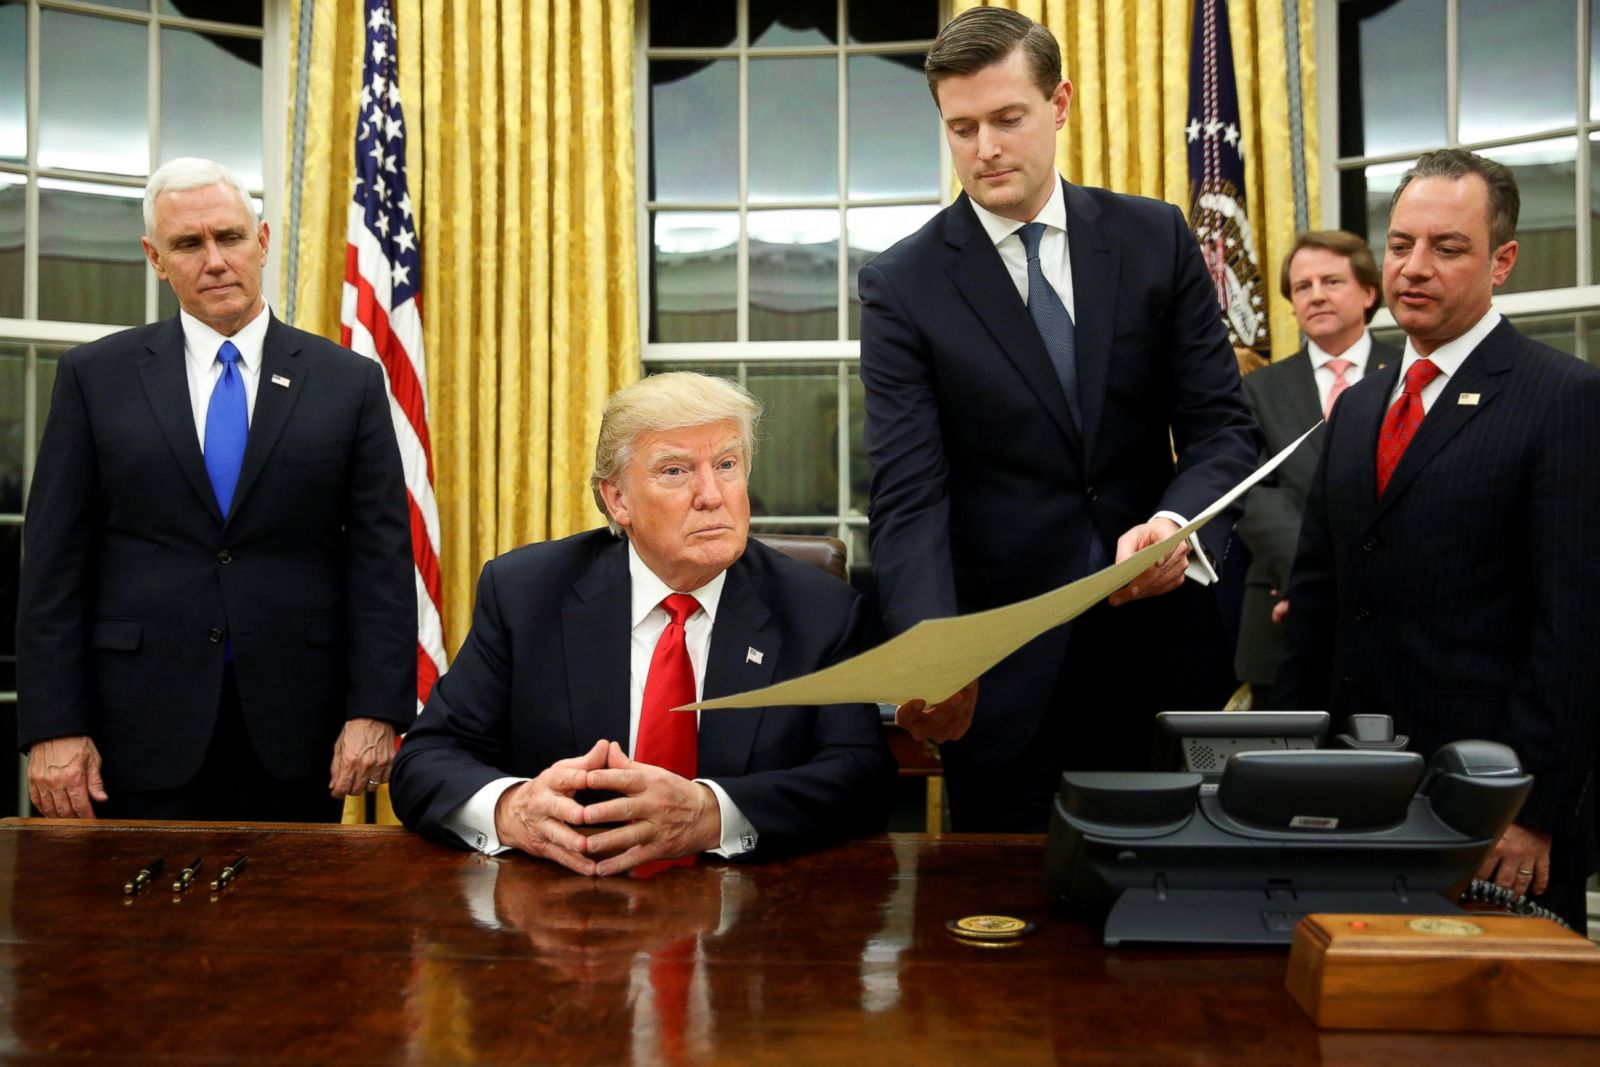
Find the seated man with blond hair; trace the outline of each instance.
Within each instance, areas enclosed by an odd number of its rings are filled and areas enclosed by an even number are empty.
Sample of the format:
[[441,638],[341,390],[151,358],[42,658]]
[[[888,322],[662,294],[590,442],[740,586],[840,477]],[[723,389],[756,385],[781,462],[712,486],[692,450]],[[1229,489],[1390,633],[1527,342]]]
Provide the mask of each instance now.
[[648,377],[615,393],[604,410],[591,486],[610,527],[517,549],[487,563],[480,578],[471,632],[400,749],[392,780],[395,808],[407,826],[432,839],[494,854],[514,847],[588,875],[612,875],[646,863],[709,852],[725,857],[789,853],[884,828],[895,766],[870,705],[673,712],[672,707],[808,674],[854,653],[860,622],[860,602],[849,586],[748,539],[750,509],[747,481],[761,405],[746,390],[725,380],[683,372]]

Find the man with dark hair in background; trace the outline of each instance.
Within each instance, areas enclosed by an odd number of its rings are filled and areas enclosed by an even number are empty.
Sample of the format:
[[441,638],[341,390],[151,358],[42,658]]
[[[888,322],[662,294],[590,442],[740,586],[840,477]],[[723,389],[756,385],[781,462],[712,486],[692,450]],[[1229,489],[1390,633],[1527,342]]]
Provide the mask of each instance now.
[[[1210,280],[1182,213],[1169,204],[1067,184],[1054,168],[1057,133],[1066,122],[1072,91],[1051,32],[1017,12],[977,7],[952,20],[933,43],[925,67],[964,193],[923,227],[860,271],[867,448],[874,467],[870,534],[887,627],[896,634],[924,619],[971,612],[1021,600],[1084,576],[1169,535],[1252,470],[1259,444]],[[958,829],[1043,831],[1062,769],[1144,767],[1157,709],[1195,702],[1187,651],[1152,641],[1158,634],[1184,641],[1201,619],[1221,630],[1208,592],[1183,580],[1188,567],[1215,578],[1196,541],[1180,546],[1104,604],[1026,645],[959,693],[929,708],[908,703],[897,716],[914,734],[941,741],[953,825]],[[1226,521],[1205,530],[1209,551],[1220,556]],[[1221,666],[1229,655],[1219,632],[1213,633]]]
[[[1364,239],[1347,231],[1303,231],[1282,261],[1280,292],[1290,301],[1305,342],[1298,353],[1244,376],[1243,392],[1262,428],[1266,458],[1275,455],[1323,419],[1346,388],[1399,358],[1399,349],[1373,339],[1367,326],[1380,304],[1382,275]],[[1308,488],[1320,453],[1320,437],[1309,440],[1248,496],[1235,530],[1250,552],[1235,665],[1236,677],[1251,686],[1251,707],[1260,710],[1275,707],[1272,689],[1283,651],[1283,619],[1290,608],[1285,597]]]
[[1517,259],[1518,186],[1507,167],[1458,148],[1426,153],[1402,179],[1392,201],[1383,274],[1385,299],[1408,339],[1402,360],[1346,391],[1331,415],[1309,497],[1290,585],[1287,647],[1278,687],[1283,707],[1387,715],[1425,758],[1453,739],[1489,739],[1511,747],[1535,781],[1528,800],[1478,872],[1518,894],[1530,893],[1581,932],[1585,924],[1585,880],[1593,865],[1595,708],[1600,682],[1600,393],[1600,370],[1522,335],[1491,306],[1492,290],[1506,281]]

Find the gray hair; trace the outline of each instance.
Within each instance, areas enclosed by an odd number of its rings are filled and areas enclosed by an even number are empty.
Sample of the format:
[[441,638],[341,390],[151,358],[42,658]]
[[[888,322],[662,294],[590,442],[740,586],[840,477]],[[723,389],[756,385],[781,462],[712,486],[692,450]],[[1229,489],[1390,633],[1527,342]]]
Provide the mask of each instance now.
[[603,409],[590,483],[594,499],[614,536],[623,537],[625,532],[612,519],[599,489],[602,480],[616,484],[631,458],[633,445],[640,434],[653,431],[660,432],[731,420],[738,425],[747,472],[754,458],[757,425],[762,412],[762,403],[745,388],[727,379],[690,372],[671,372],[648,376],[613,393]]
[[1515,238],[1520,206],[1520,194],[1513,173],[1507,166],[1464,149],[1454,148],[1437,150],[1425,154],[1403,175],[1392,196],[1390,206],[1391,217],[1404,189],[1416,178],[1439,177],[1454,181],[1475,174],[1484,180],[1488,191],[1488,218],[1492,252]]
[[161,166],[148,180],[143,199],[143,218],[146,236],[154,240],[155,222],[155,201],[162,193],[207,187],[218,184],[228,185],[237,192],[247,212],[254,221],[259,222],[249,190],[240,177],[229,168],[210,160],[194,157],[179,157]]

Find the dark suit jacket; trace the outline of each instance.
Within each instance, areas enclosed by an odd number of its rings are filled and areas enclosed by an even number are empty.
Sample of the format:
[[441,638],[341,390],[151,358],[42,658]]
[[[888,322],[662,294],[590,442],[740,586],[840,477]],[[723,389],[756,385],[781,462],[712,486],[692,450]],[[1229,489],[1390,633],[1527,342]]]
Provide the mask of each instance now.
[[[1253,420],[1240,395],[1237,366],[1202,258],[1181,214],[1169,204],[1064,183],[1076,313],[1076,355],[1084,426],[1074,425],[1041,338],[1005,266],[965,195],[861,271],[861,366],[866,398],[866,443],[873,466],[870,539],[889,632],[901,632],[921,620],[1013,603],[1084,575],[1093,537],[1109,563],[1119,535],[1164,509],[1193,517],[1251,471],[1260,444]],[[1001,762],[1027,742],[1048,706],[1066,647],[1068,628],[1060,628],[984,676],[974,726],[958,746]],[[1186,598],[1175,594],[1117,608],[1159,627],[1177,622]],[[1224,518],[1205,530],[1206,545],[1219,557],[1229,524]]]
[[[1282,655],[1284,627],[1271,621],[1271,610],[1286,590],[1298,540],[1301,514],[1321,450],[1321,434],[1308,438],[1269,478],[1250,492],[1235,530],[1250,552],[1235,670],[1239,680],[1265,685],[1273,685]],[[1275,455],[1323,418],[1319,389],[1307,348],[1243,377],[1244,397],[1255,415],[1264,434],[1263,461]],[[1363,378],[1402,358],[1400,348],[1373,340]]]
[[1380,500],[1376,493],[1375,442],[1400,370],[1399,362],[1345,391],[1334,411],[1310,492],[1289,592],[1288,648],[1278,684],[1283,707],[1391,714],[1414,750],[1428,756],[1449,740],[1485,737],[1511,746],[1536,781],[1517,822],[1540,831],[1569,834],[1592,761],[1600,674],[1600,370],[1525,337],[1504,320],[1465,360],[1421,424]]
[[[434,840],[461,847],[463,842],[441,824],[445,816],[497,777],[533,777],[558,760],[582,754],[602,738],[628,745],[631,584],[626,543],[603,529],[517,549],[487,563],[480,578],[470,634],[401,747],[391,782],[395,809],[407,826]],[[700,717],[698,776],[717,781],[760,834],[758,854],[792,851],[884,828],[895,770],[873,705],[703,711]],[[752,540],[727,575],[713,628],[703,688],[705,698],[732,694],[812,672],[851,655],[857,638],[859,599],[847,585]]]
[[415,593],[405,486],[381,368],[377,363],[272,319],[268,326],[248,441],[229,517],[221,516],[203,462],[186,379],[181,322],[175,317],[81,346],[61,358],[28,506],[18,625],[19,740],[22,747],[56,736],[88,734],[100,749],[108,791],[170,789],[189,782],[202,763],[215,724],[224,672],[224,632],[231,638],[238,694],[251,739],[265,768],[282,778],[301,777],[325,770],[344,720],[361,715],[405,725],[415,710]]

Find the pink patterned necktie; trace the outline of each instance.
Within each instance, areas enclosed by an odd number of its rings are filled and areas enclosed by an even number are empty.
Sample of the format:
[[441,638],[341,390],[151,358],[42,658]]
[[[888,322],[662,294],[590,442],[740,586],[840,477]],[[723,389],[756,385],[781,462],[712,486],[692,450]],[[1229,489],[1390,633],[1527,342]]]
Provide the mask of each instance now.
[[1418,360],[1407,370],[1403,392],[1387,412],[1380,433],[1377,454],[1377,490],[1381,498],[1401,457],[1414,436],[1425,414],[1420,393],[1440,372],[1440,368],[1424,357]]
[[1335,402],[1339,397],[1350,385],[1346,375],[1349,370],[1353,365],[1352,361],[1340,358],[1332,358],[1324,365],[1334,373],[1334,381],[1328,394],[1324,409],[1324,415],[1325,419],[1330,416]]

